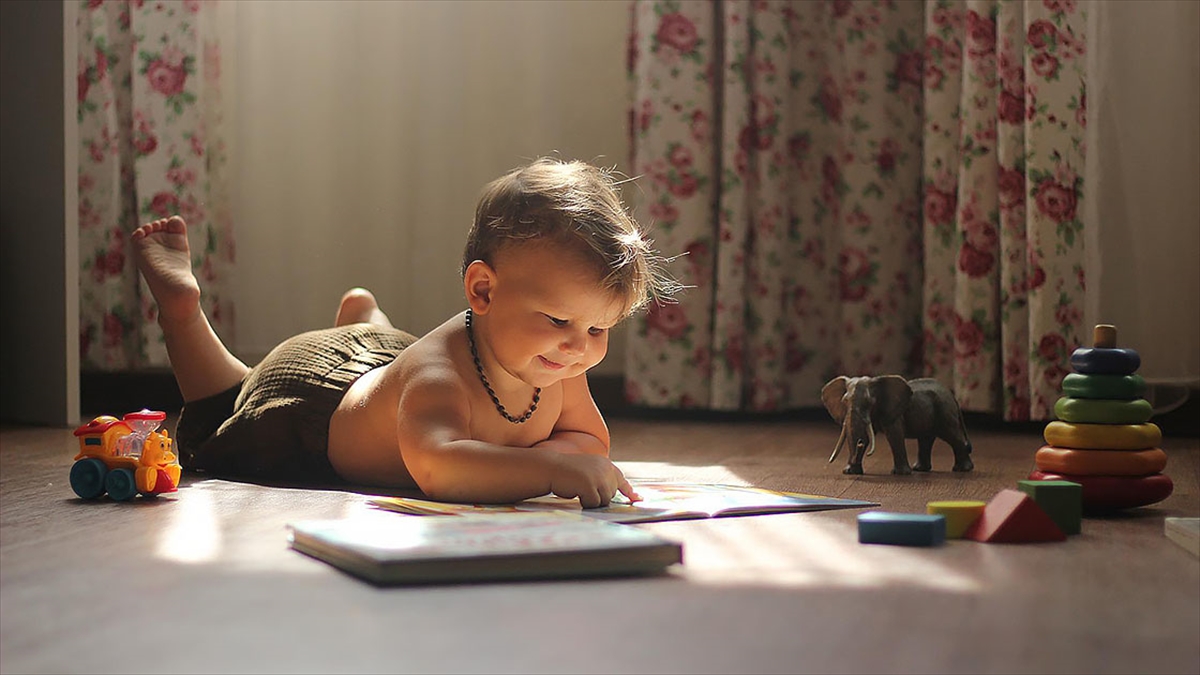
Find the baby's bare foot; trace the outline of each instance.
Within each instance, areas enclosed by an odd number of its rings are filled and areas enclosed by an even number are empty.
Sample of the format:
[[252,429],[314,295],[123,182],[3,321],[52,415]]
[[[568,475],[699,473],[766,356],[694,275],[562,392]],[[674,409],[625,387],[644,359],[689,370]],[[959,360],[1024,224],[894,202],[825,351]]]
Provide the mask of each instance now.
[[380,309],[375,297],[369,290],[362,288],[353,288],[343,294],[335,320],[335,326],[343,326],[358,323],[369,323],[386,327],[392,327],[390,320]]
[[133,232],[131,236],[136,266],[144,277],[158,305],[160,321],[176,322],[191,320],[200,310],[200,289],[198,281],[193,275],[185,221],[179,215],[166,219],[161,219],[143,225]]

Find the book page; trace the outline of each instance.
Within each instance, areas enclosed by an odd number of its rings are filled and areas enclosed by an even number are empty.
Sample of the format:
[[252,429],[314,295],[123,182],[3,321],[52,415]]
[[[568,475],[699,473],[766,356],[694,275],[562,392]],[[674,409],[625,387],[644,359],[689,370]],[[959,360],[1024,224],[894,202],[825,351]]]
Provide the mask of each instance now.
[[371,500],[372,504],[382,508],[412,515],[460,515],[472,513],[511,513],[557,511],[575,511],[591,518],[618,523],[628,523],[691,519],[727,516],[793,512],[879,506],[870,502],[770,490],[748,486],[633,480],[632,484],[643,499],[632,504],[620,494],[606,507],[582,509],[577,500],[561,498],[549,495],[510,505],[480,505],[458,504],[401,497],[382,497]]

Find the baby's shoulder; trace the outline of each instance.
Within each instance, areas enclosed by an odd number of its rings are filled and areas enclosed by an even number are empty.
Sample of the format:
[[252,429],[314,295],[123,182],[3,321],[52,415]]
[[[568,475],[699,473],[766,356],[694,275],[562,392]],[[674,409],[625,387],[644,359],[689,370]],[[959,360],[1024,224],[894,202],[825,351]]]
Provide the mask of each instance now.
[[421,337],[399,355],[392,366],[399,384],[403,390],[433,388],[464,388],[465,382],[461,350],[455,343],[454,334],[439,328]]

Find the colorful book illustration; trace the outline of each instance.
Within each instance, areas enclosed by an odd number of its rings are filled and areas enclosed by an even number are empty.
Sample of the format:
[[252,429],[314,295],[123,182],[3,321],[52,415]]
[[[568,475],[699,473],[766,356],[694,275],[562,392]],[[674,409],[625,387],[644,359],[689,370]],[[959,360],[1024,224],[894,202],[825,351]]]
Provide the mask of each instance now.
[[376,585],[396,585],[505,580],[641,575],[663,573],[670,566],[682,562],[682,545],[642,529],[608,523],[561,511],[530,514],[503,513],[453,518],[398,518],[375,510],[341,520],[310,520],[290,524],[290,547]]
[[549,495],[509,505],[478,505],[450,503],[404,497],[379,497],[371,499],[370,503],[384,509],[412,515],[457,515],[491,513],[519,513],[565,511],[579,513],[590,518],[616,523],[635,523],[854,508],[878,507],[879,503],[771,490],[747,486],[639,480],[631,480],[632,485],[643,499],[631,505],[621,494],[608,506],[582,510],[578,502]]

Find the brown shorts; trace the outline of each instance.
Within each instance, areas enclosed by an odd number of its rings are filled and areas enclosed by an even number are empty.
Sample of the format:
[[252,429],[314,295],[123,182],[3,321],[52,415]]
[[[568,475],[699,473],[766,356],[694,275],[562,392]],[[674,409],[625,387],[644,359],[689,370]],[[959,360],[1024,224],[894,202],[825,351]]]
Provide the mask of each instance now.
[[354,325],[308,332],[290,338],[275,348],[235,386],[224,392],[185,404],[176,427],[176,443],[183,468],[226,477],[278,483],[332,484],[341,483],[327,457],[328,431],[332,415],[352,383],[368,371],[389,364],[417,338],[402,331],[365,324]]

